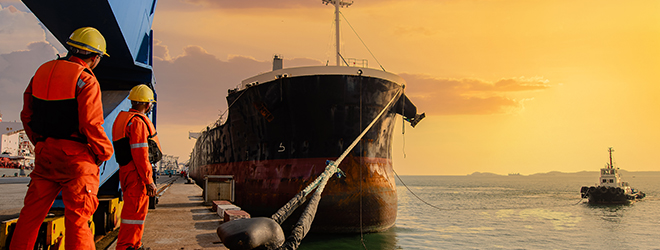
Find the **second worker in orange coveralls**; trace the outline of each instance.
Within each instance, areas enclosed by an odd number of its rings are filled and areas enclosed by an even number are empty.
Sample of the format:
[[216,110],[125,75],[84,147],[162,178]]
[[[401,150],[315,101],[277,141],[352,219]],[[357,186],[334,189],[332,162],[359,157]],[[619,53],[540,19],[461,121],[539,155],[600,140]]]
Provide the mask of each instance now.
[[151,110],[155,101],[153,91],[147,85],[137,85],[131,89],[128,98],[132,104],[132,108],[128,111],[123,111],[119,113],[113,125],[113,143],[115,150],[116,159],[120,166],[119,174],[124,203],[121,215],[121,222],[116,249],[120,250],[129,249],[143,249],[141,240],[143,235],[144,224],[148,209],[148,196],[156,196],[156,186],[152,177],[152,164],[160,160],[162,156],[158,139],[156,135],[156,131],[150,119],[146,116]]

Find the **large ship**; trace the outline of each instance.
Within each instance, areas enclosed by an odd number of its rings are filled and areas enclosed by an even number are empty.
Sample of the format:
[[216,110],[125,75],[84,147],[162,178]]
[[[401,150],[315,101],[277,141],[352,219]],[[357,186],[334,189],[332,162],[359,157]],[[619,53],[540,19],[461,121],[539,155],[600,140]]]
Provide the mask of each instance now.
[[601,174],[599,183],[594,186],[582,186],[581,191],[581,198],[588,198],[590,204],[627,204],[633,201],[641,199],[645,197],[644,193],[629,186],[628,182],[624,182],[621,178],[619,168],[613,165],[612,155],[613,149],[609,147],[609,163],[607,163],[605,168],[601,168]]
[[[199,134],[189,162],[189,175],[203,187],[205,175],[232,175],[235,182],[235,204],[255,216],[270,216],[323,172],[328,160],[336,160],[383,109],[388,108],[339,166],[346,175],[342,178],[332,178],[325,187],[312,228],[313,231],[346,233],[383,231],[394,225],[397,212],[397,197],[392,162],[392,138],[396,114],[401,114],[413,127],[425,116],[417,113],[416,108],[404,94],[405,81],[397,75],[383,71],[362,67],[336,66],[322,66],[283,68],[281,59],[276,56],[273,65],[273,70],[244,80],[237,89],[229,89],[227,98],[228,114],[225,120],[207,128]],[[337,19],[339,6],[348,4],[340,1],[323,0],[334,5]],[[394,105],[387,106],[394,99]],[[341,60],[338,53],[338,66]]]

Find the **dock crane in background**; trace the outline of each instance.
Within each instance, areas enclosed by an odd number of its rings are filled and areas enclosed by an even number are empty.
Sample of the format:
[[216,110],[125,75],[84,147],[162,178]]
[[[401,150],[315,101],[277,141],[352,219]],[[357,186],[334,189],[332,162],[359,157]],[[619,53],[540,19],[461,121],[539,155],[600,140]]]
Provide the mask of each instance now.
[[[105,57],[94,70],[101,87],[105,122],[103,126],[108,137],[112,140],[112,126],[118,113],[123,110],[128,110],[131,106],[127,96],[132,87],[141,84],[146,84],[155,91],[155,77],[153,71],[153,32],[151,28],[155,11],[157,0],[130,1],[110,0],[89,1],[85,0],[64,0],[60,1],[42,0],[21,0],[56,38],[64,45],[72,31],[80,27],[90,26],[99,30],[106,40],[109,57]],[[89,225],[99,238],[117,228],[119,224],[122,204],[119,182],[119,167],[114,156],[100,166],[99,206]],[[64,216],[57,216],[56,210],[63,207],[63,202],[58,198],[51,209],[56,216],[48,216],[44,222],[36,244],[41,249],[63,249]],[[3,222],[0,234],[0,248],[7,248],[14,222],[10,221]],[[150,117],[154,125],[157,126],[157,104]]]

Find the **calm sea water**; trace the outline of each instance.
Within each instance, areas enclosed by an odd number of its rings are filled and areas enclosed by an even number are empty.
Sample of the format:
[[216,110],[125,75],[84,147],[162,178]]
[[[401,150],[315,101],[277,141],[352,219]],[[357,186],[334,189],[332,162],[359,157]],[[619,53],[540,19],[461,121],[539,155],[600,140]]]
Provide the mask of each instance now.
[[[648,194],[644,200],[630,205],[604,206],[589,205],[580,199],[580,186],[596,184],[599,176],[598,171],[568,174],[561,173],[525,176],[401,176],[407,188],[397,179],[398,203],[398,214],[395,226],[388,231],[363,235],[364,247],[359,235],[350,236],[340,235],[308,235],[298,249],[305,250],[336,249],[625,249],[660,249],[660,172],[634,172],[623,174],[622,178],[635,188]],[[432,205],[426,204],[414,195]]]

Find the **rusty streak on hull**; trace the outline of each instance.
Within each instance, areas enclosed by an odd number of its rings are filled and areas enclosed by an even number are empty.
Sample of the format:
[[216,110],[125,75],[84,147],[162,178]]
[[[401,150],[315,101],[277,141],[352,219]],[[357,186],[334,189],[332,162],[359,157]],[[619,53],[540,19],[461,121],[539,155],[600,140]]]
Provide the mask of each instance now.
[[[396,188],[392,170],[391,160],[379,158],[354,157],[350,156],[339,166],[348,176],[341,178],[332,177],[329,181],[323,193],[312,229],[314,231],[343,233],[360,231],[360,217],[355,215],[360,213],[361,207],[362,221],[362,230],[369,232],[383,231],[393,226],[396,219],[397,207],[397,201]],[[236,182],[236,204],[245,210],[261,216],[270,216],[318,176],[325,168],[325,157],[314,159],[276,160],[253,162],[241,162],[222,164],[213,164],[195,169],[195,173],[190,172],[192,176],[218,175],[233,174]],[[198,179],[197,183],[203,183],[203,179]],[[359,182],[361,174],[363,182]]]

